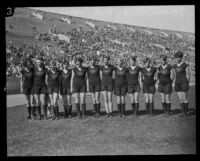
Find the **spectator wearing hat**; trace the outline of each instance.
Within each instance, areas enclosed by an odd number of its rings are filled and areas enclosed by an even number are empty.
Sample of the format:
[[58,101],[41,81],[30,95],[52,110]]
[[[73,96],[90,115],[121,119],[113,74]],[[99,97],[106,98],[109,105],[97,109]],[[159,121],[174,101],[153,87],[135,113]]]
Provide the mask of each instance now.
[[[21,73],[20,80],[21,93],[23,93],[24,94],[26,99],[27,105],[28,116],[27,119],[31,119],[33,116],[34,118],[34,102],[33,89],[32,91],[33,85],[33,75],[34,77],[33,68],[33,64],[31,60],[29,59],[25,59],[23,63],[23,67],[21,71],[19,72]],[[32,114],[32,117],[31,116]]]
[[70,62],[65,59],[62,64],[63,68],[62,73],[61,71],[60,88],[60,94],[62,95],[63,101],[64,105],[63,103],[65,113],[64,118],[67,118],[69,116],[70,119],[72,116],[72,87],[71,88],[72,80],[72,69],[70,69],[69,63]]
[[[46,76],[47,92],[49,96],[51,105],[52,109],[53,107],[54,115],[53,120],[58,120],[59,118],[59,111],[58,102],[58,98],[60,83],[60,70],[57,68],[56,63],[53,59],[51,62],[50,60],[50,70],[47,71]],[[48,119],[47,116],[47,109],[44,109],[44,115],[46,119]]]
[[151,60],[150,58],[146,58],[145,60],[144,58],[144,66],[141,70],[142,75],[143,87],[143,91],[145,98],[145,105],[147,112],[150,115],[148,116],[153,116],[154,103],[153,98],[154,100],[155,88],[155,83],[157,80],[156,68],[151,65]]
[[92,96],[93,104],[95,115],[93,116],[98,117],[99,117],[100,113],[100,92],[101,88],[100,71],[100,67],[101,66],[97,65],[97,59],[93,56],[90,60],[90,64],[87,70],[88,76],[87,83],[89,88],[89,92],[90,92]]
[[190,79],[190,70],[188,64],[182,61],[183,56],[183,52],[179,51],[175,53],[175,57],[177,62],[174,66],[175,74],[175,91],[176,91],[180,101],[180,106],[182,111],[182,115],[180,116],[186,116],[188,111],[188,103],[189,105],[188,98],[189,83]]
[[127,78],[126,80],[127,73],[126,75],[127,70],[125,66],[122,65],[124,65],[124,61],[122,59],[118,59],[117,62],[117,64],[114,71],[114,94],[116,95],[117,99],[117,105],[120,116],[120,117],[124,117],[125,115],[125,96],[127,92],[127,86],[126,82]]
[[158,91],[161,95],[162,105],[165,115],[169,116],[170,115],[171,103],[170,99],[170,95],[172,92],[172,83],[174,78],[174,74],[172,66],[167,63],[167,57],[166,55],[162,55],[160,60],[161,64],[158,68],[157,70],[158,76]]
[[108,57],[104,57],[103,60],[103,67],[102,65],[100,73],[101,79],[101,90],[104,97],[106,113],[107,113],[107,118],[111,118],[112,116],[113,105],[112,100],[112,96],[114,84],[113,85],[114,68],[110,63],[110,58]]
[[47,71],[44,66],[43,61],[44,60],[40,57],[36,59],[36,65],[34,69],[34,75],[33,86],[33,90],[36,106],[36,108],[38,112],[39,116],[39,120],[43,119],[42,118],[41,113],[41,106],[43,107],[44,111],[45,114],[46,110],[45,112],[46,108],[47,105],[45,104],[47,103],[46,101],[46,97],[47,89],[45,79]]
[[75,100],[75,104],[79,119],[80,117],[81,119],[81,114],[80,107],[81,105],[82,111],[82,115],[83,119],[85,117],[86,109],[86,92],[88,89],[86,81],[87,81],[87,68],[83,67],[83,59],[79,57],[80,58],[76,58],[75,63],[76,66],[73,68],[72,73],[72,83],[71,87],[73,88],[73,93]]
[[130,97],[132,110],[133,110],[133,117],[136,117],[137,115],[137,114],[139,107],[139,96],[141,89],[142,82],[141,81],[141,74],[140,70],[142,69],[138,66],[137,67],[136,61],[137,63],[137,58],[138,57],[134,56],[130,58],[129,62],[129,66],[127,70],[127,79],[128,89],[128,93]]

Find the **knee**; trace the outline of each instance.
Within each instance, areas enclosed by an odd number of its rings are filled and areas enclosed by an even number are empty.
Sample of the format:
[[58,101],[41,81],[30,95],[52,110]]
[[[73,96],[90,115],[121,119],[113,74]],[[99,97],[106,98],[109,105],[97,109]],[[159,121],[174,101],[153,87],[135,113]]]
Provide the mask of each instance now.
[[166,98],[166,103],[170,103],[170,99],[168,98]]
[[138,103],[139,102],[139,98],[137,97],[134,99],[135,103]]
[[148,104],[150,100],[147,96],[145,99],[146,104],[147,102]]
[[166,102],[167,100],[163,97],[161,98],[162,102]]
[[84,104],[85,102],[84,98],[83,100],[82,98],[80,101],[81,104]]
[[35,101],[36,106],[39,106],[40,105],[40,101],[38,100]]

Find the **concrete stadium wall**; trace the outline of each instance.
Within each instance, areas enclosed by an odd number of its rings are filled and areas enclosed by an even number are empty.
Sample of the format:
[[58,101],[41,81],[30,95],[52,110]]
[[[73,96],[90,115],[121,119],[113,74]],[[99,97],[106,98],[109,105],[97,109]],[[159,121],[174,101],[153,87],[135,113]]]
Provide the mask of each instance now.
[[20,78],[11,78],[7,77],[6,87],[7,89],[7,94],[20,94],[21,93],[20,90]]

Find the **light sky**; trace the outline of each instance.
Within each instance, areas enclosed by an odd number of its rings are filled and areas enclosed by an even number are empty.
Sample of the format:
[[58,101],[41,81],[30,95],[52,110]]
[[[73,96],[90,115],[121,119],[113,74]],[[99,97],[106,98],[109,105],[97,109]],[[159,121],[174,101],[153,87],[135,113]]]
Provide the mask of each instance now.
[[182,31],[194,33],[195,31],[195,9],[194,5],[167,5],[165,6],[116,6],[94,7],[27,7],[30,8],[45,11],[67,15],[92,19],[97,20],[126,24],[131,25],[147,27],[165,29],[178,31]]

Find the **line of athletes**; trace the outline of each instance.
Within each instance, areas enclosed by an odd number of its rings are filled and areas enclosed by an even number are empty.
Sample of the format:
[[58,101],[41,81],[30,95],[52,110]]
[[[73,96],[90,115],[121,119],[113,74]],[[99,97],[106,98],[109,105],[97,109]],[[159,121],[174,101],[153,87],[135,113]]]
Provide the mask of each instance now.
[[161,101],[165,116],[169,116],[171,107],[170,95],[172,91],[173,84],[178,95],[182,112],[181,116],[187,115],[188,109],[188,98],[187,93],[189,89],[190,72],[188,64],[182,61],[183,56],[183,52],[179,51],[174,54],[177,62],[173,67],[167,63],[167,56],[161,56],[161,65],[157,68],[151,66],[151,58],[144,58],[144,67],[142,68],[136,65],[137,61],[137,57],[133,56],[130,60],[129,67],[127,68],[123,66],[123,60],[118,59],[116,67],[110,65],[108,56],[104,58],[102,66],[97,65],[97,61],[95,58],[91,58],[89,67],[83,67],[83,60],[80,58],[76,59],[74,68],[70,67],[67,60],[63,60],[63,71],[57,70],[55,61],[50,61],[50,69],[48,70],[44,67],[42,58],[37,58],[35,67],[30,59],[25,61],[21,72],[21,90],[25,96],[27,101],[28,119],[31,119],[34,114],[34,108],[35,106],[40,120],[42,119],[41,110],[43,106],[44,118],[48,119],[47,111],[52,109],[53,113],[53,119],[57,121],[59,113],[58,100],[59,94],[62,95],[65,114],[63,118],[72,117],[72,92],[73,94],[78,118],[85,117],[86,107],[86,92],[91,92],[95,114],[93,115],[97,117],[100,115],[100,90],[104,97],[104,104],[107,115],[108,118],[112,117],[113,105],[112,97],[113,91],[117,98],[117,106],[120,118],[125,116],[125,95],[128,93],[130,97],[131,106],[133,111],[133,116],[136,117],[139,109],[139,94],[142,88],[145,98],[145,107],[148,115],[152,117],[154,106],[154,95],[156,91],[155,83],[158,81],[158,91],[161,95]]

